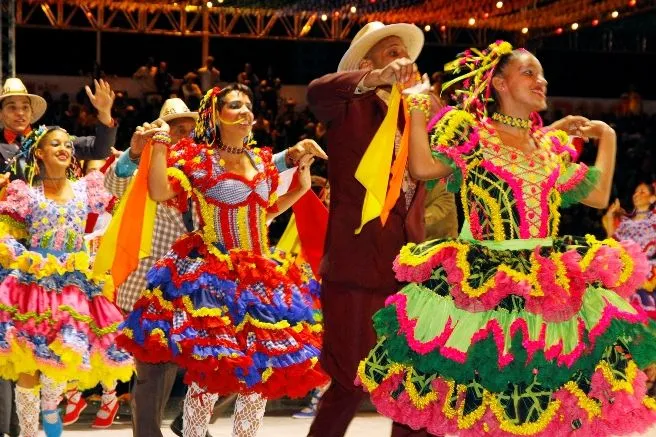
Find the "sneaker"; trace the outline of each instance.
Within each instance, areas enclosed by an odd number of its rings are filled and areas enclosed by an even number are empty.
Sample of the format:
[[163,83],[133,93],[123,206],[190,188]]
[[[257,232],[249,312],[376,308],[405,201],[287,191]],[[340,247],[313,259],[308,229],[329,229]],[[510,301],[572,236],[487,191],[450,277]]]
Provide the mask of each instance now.
[[92,424],[92,428],[100,429],[104,429],[110,427],[113,423],[116,416],[118,412],[119,406],[118,400],[115,396],[111,401],[107,402],[103,402],[100,408],[97,413],[95,418]]
[[81,392],[77,390],[72,390],[65,393],[66,402],[66,406],[65,413],[63,419],[63,425],[69,425],[77,422],[82,412],[86,409],[88,405],[86,401],[82,396]]
[[315,417],[316,413],[316,407],[308,406],[307,406],[298,412],[292,415],[292,418],[297,419],[312,419]]
[[317,410],[319,401],[324,391],[319,389],[315,389],[312,393],[309,405],[305,407],[300,411],[292,415],[292,418],[299,419],[312,419],[315,417]]

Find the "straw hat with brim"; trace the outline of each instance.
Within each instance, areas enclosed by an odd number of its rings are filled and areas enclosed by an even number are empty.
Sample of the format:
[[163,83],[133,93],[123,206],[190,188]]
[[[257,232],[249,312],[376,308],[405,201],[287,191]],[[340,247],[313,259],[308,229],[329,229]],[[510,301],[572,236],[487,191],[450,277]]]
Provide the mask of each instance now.
[[409,57],[413,62],[418,58],[424,43],[424,33],[416,26],[411,24],[401,23],[386,25],[380,22],[375,21],[367,24],[357,33],[350,44],[349,48],[343,56],[338,67],[338,72],[358,70],[360,62],[376,43],[389,36],[397,36],[403,41],[407,49]]
[[[34,123],[42,117],[47,108],[46,100],[40,96],[28,93],[26,88],[22,81],[18,78],[8,78],[5,82],[1,93],[0,94],[0,108],[3,100],[13,96],[24,96],[29,98],[32,110],[32,117],[29,123]],[[3,123],[0,120],[0,127],[3,127]]]
[[197,112],[190,111],[184,101],[179,98],[172,98],[166,100],[163,105],[160,112],[160,118],[168,123],[169,121],[180,118],[192,118],[195,120],[199,117]]

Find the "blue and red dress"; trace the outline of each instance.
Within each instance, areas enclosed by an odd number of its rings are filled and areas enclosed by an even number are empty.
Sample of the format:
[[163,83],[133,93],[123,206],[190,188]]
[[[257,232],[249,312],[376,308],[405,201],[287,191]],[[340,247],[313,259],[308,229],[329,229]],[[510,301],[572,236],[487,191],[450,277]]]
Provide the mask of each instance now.
[[267,213],[275,209],[278,174],[268,149],[254,149],[247,152],[258,172],[252,180],[227,171],[223,162],[211,147],[184,139],[172,148],[169,154],[168,172],[171,183],[180,194],[170,202],[184,212],[191,196],[200,218],[200,229],[182,236],[148,274],[148,286],[126,319],[118,343],[144,362],[174,362],[186,370],[186,383],[195,382],[209,391],[222,394],[257,392],[267,399],[286,396],[299,397],[328,380],[319,365],[321,326],[316,319],[312,295],[318,293],[318,284],[290,261],[272,252],[269,246],[266,223]]

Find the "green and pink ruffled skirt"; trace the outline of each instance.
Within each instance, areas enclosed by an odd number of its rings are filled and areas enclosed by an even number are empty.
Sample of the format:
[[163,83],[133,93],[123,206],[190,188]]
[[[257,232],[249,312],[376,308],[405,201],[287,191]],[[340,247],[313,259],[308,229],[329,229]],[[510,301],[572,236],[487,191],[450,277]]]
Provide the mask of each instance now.
[[656,360],[656,326],[641,309],[630,304],[628,299],[643,282],[650,268],[638,245],[610,240],[598,241],[591,236],[505,242],[477,242],[461,240],[436,240],[404,247],[394,265],[399,280],[411,283],[386,301],[386,306],[373,317],[379,342],[360,365],[357,380],[368,392],[380,413],[416,429],[426,428],[432,434],[456,434],[460,436],[611,436],[643,431],[656,423],[656,402],[645,395],[645,374],[639,370]]

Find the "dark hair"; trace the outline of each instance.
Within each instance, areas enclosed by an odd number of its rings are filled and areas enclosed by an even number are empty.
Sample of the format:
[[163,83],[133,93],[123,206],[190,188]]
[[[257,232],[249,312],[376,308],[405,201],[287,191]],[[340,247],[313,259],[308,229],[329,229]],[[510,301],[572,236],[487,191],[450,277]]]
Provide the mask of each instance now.
[[[17,157],[25,160],[26,166],[26,176],[29,183],[32,184],[34,180],[40,180],[45,173],[45,168],[43,162],[36,157],[36,150],[42,147],[44,139],[49,136],[52,132],[61,131],[65,133],[72,140],[73,138],[65,129],[59,126],[41,126],[35,129],[24,139],[21,147],[21,151]],[[75,158],[75,151],[73,147],[72,154],[72,160],[66,172],[68,178],[73,179],[80,176],[80,171],[79,164]],[[38,171],[35,170],[38,166]]]
[[199,115],[193,135],[194,142],[205,142],[211,145],[217,141],[221,142],[221,136],[218,124],[215,119],[215,111],[220,111],[226,103],[226,96],[230,93],[234,91],[244,94],[253,102],[253,94],[251,90],[248,86],[237,83],[232,83],[223,88],[216,87],[208,91],[203,98],[200,104],[199,111]]
[[[653,196],[656,195],[656,184],[645,180],[642,180],[637,183],[635,187],[634,192],[639,186],[644,185],[648,188],[649,193]],[[631,218],[637,216],[637,211],[634,204],[634,210],[626,215]],[[653,212],[656,208],[656,202],[652,202],[649,206],[648,210]]]
[[[495,68],[492,77],[492,79],[502,74],[510,62],[521,54],[530,52],[523,49],[514,49],[511,53],[505,54],[500,57],[498,63]],[[490,89],[492,100],[487,103],[486,106],[487,113],[491,115],[492,114],[500,110],[500,97],[492,83],[490,83]]]
[[246,95],[252,102],[253,100],[253,93],[251,89],[246,85],[238,83],[232,83],[221,89],[219,93],[216,95],[217,107],[218,111],[222,109],[226,102],[225,99],[227,95],[231,92],[236,91]]

